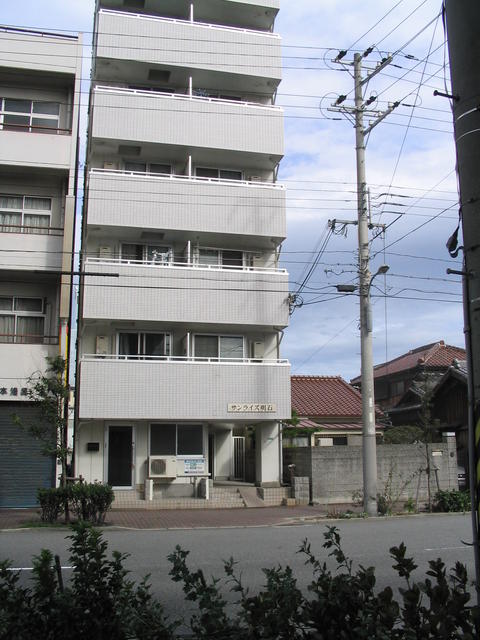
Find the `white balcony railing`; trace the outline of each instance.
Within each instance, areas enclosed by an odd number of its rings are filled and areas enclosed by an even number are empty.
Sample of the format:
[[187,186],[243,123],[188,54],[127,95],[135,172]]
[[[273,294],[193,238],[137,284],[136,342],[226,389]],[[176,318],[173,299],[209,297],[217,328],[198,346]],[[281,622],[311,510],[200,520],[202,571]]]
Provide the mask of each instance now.
[[109,354],[105,355],[93,354],[84,354],[81,359],[83,361],[114,360],[112,361],[134,361],[138,362],[143,361],[150,363],[154,362],[167,363],[202,364],[209,363],[232,365],[259,365],[263,366],[268,365],[290,365],[288,359],[281,359],[237,358],[206,357],[186,356],[175,356],[169,355],[162,356]]
[[265,31],[249,29],[224,25],[219,25],[210,23],[196,22],[195,21],[149,15],[105,9],[101,9],[100,14],[119,16],[123,16],[127,18],[135,19],[141,21],[151,21],[184,25],[186,24],[195,27],[206,28],[214,30],[227,31],[231,31],[241,33],[255,34],[263,37],[267,36],[273,39],[279,40],[281,35]]
[[176,268],[201,270],[216,271],[241,272],[252,273],[287,274],[287,270],[283,268],[253,266],[223,265],[204,264],[184,261],[180,262],[164,260],[165,261],[151,260],[134,260],[122,258],[86,257],[86,263],[94,264],[111,265],[134,266],[166,269]]
[[277,182],[276,183],[258,180],[242,180],[194,176],[179,174],[172,174],[150,173],[112,169],[94,168],[89,171],[90,175],[116,175],[123,178],[136,178],[149,179],[159,181],[165,180],[171,182],[175,181],[196,183],[203,184],[207,183],[224,185],[239,186],[244,186],[250,188],[269,188],[282,191],[285,191],[285,184]]
[[252,108],[274,112],[279,115],[283,114],[283,108],[276,105],[269,105],[253,102],[235,100],[191,94],[163,92],[129,88],[123,87],[116,87],[104,85],[96,85],[94,89],[96,93],[123,95],[132,96],[137,95],[143,97],[163,99],[168,98],[186,101],[199,102],[203,104],[210,103],[227,105],[230,107],[243,109]]

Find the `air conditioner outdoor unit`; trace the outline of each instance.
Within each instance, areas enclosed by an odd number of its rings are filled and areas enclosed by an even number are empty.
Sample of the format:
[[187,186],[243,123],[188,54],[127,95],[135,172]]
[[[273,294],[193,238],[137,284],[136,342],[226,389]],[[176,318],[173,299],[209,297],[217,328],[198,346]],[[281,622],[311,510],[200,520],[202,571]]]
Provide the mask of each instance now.
[[177,462],[175,457],[154,456],[150,456],[148,460],[148,478],[176,478],[177,474]]
[[118,168],[118,167],[117,163],[111,162],[104,162],[104,164],[103,168],[106,170],[117,170]]
[[98,250],[99,258],[102,258],[107,259],[112,258],[112,248],[109,246],[100,246]]
[[250,177],[250,181],[253,182],[261,182],[262,180],[261,176],[255,175],[251,175]]
[[96,338],[96,348],[95,353],[98,355],[106,355],[108,354],[109,346],[109,338],[106,336],[101,335],[97,335]]
[[263,341],[254,341],[252,345],[252,355],[253,359],[256,359],[260,360],[264,358],[265,350],[265,346]]

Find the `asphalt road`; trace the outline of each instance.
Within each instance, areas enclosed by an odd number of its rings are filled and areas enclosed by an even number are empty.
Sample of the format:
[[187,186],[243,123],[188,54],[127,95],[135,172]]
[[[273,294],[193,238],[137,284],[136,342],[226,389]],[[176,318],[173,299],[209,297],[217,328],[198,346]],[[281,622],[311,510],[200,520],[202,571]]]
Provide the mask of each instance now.
[[[304,590],[311,579],[311,571],[304,564],[304,559],[297,551],[303,539],[308,538],[317,557],[327,559],[327,554],[322,547],[325,525],[336,525],[341,532],[343,549],[354,561],[354,565],[376,566],[377,587],[398,587],[403,583],[392,569],[389,548],[403,541],[419,566],[415,575],[418,580],[424,579],[429,560],[441,557],[450,568],[458,560],[467,565],[469,576],[473,579],[474,569],[472,548],[462,543],[472,541],[470,515],[439,514],[364,520],[357,519],[288,526],[270,526],[235,528],[176,530],[134,530],[106,529],[104,535],[109,544],[109,549],[131,553],[126,565],[133,579],[138,580],[149,573],[154,593],[160,598],[168,611],[174,614],[185,613],[180,585],[172,582],[168,575],[170,568],[167,556],[178,545],[190,551],[189,562],[192,569],[202,568],[207,576],[221,577],[223,573],[222,559],[235,558],[243,581],[254,591],[260,588],[264,582],[262,568],[288,564],[293,568],[300,587]],[[45,547],[60,555],[62,566],[69,567],[67,532],[59,530],[32,529],[0,532],[0,558],[9,558],[14,566],[22,569],[22,581],[28,580],[31,557]],[[64,569],[65,577],[70,570]]]

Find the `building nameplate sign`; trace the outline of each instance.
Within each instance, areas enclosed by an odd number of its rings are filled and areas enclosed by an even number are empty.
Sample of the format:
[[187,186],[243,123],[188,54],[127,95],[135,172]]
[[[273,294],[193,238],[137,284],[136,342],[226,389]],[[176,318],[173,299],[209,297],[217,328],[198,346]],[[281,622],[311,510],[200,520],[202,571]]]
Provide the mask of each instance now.
[[229,403],[227,409],[228,413],[275,413],[277,409],[275,404],[271,403]]
[[205,475],[205,462],[206,462],[205,458],[194,458],[190,459],[184,459],[184,475],[188,476],[192,476]]

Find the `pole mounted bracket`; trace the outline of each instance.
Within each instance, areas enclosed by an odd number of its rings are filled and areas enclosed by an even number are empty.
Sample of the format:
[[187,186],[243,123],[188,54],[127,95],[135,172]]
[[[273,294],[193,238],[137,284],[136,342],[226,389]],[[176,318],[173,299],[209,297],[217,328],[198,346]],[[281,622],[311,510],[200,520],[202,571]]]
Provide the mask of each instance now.
[[433,95],[436,96],[445,97],[451,99],[455,101],[459,101],[460,99],[461,98],[457,95],[459,94],[450,94],[443,92],[437,91],[439,90],[434,90]]

